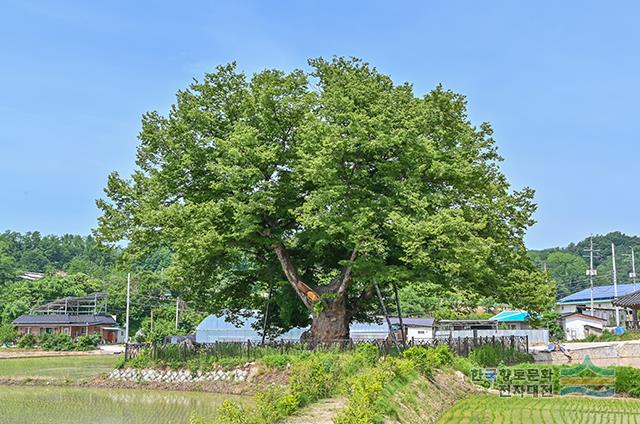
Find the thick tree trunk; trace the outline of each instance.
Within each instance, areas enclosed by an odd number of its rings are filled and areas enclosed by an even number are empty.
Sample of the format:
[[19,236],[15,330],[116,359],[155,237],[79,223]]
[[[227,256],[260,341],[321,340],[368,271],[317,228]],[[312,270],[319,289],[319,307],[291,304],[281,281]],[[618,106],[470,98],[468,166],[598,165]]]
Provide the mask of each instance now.
[[325,343],[339,341],[345,342],[349,340],[349,316],[344,298],[332,300],[323,300],[322,307],[319,311],[314,313],[310,337],[313,342],[318,343]]

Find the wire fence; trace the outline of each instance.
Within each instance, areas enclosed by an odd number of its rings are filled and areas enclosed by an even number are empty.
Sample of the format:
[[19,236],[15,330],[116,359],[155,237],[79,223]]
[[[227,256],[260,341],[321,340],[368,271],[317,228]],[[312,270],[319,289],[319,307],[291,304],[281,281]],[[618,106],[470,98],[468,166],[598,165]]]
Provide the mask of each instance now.
[[211,343],[196,343],[186,342],[173,344],[127,343],[125,349],[125,359],[129,360],[137,357],[143,352],[148,352],[153,360],[175,360],[186,361],[197,356],[206,356],[216,358],[245,358],[249,362],[270,354],[286,354],[319,351],[350,351],[362,344],[369,344],[377,347],[381,356],[399,353],[406,348],[414,346],[422,346],[426,348],[434,348],[441,345],[447,345],[451,351],[461,356],[468,356],[473,349],[485,345],[499,345],[522,352],[529,353],[528,336],[487,336],[483,337],[456,337],[425,339],[413,339],[396,343],[390,340],[335,340],[327,342],[320,342],[293,340],[282,340],[260,343],[249,340],[243,341],[223,341]]

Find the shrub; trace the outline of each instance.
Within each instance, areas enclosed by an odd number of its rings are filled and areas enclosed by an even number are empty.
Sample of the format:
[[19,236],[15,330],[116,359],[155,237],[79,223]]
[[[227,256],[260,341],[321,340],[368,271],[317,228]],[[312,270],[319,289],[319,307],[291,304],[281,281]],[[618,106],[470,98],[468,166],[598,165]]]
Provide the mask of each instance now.
[[440,345],[434,348],[419,346],[414,346],[404,351],[403,356],[412,361],[419,372],[426,375],[430,375],[435,368],[442,368],[453,364],[454,358],[454,354],[449,349],[447,345]]
[[640,369],[628,367],[615,367],[616,374],[615,377],[615,389],[617,393],[625,393],[633,397],[640,397]]
[[36,344],[37,340],[35,336],[33,334],[29,333],[24,335],[20,338],[20,339],[17,344],[18,347],[22,349],[29,349],[33,348]]
[[281,369],[286,367],[290,363],[290,359],[288,355],[274,354],[272,355],[265,355],[260,359],[263,364],[268,367],[271,368]]
[[348,355],[344,355],[343,364],[341,364],[344,373],[348,375],[354,374],[356,372],[361,369],[375,365],[379,357],[379,349],[374,345],[368,343],[364,343],[357,346],[355,350]]
[[0,325],[0,344],[10,345],[14,343],[18,335],[17,331],[13,325],[10,324]]
[[461,356],[455,355],[451,364],[454,369],[461,372],[468,377],[471,377],[472,369],[477,366],[469,359]]
[[81,351],[85,351],[92,350],[96,349],[101,339],[99,335],[93,334],[95,335],[91,335],[81,336],[77,337],[74,343],[75,350]]
[[125,367],[126,363],[126,359],[125,355],[120,355],[122,356],[119,356],[115,364],[115,369],[122,369]]
[[501,364],[508,365],[514,365],[522,363],[530,363],[534,362],[532,355],[498,344],[493,345],[488,344],[476,348],[470,353],[469,358],[472,361],[483,367],[496,367]]
[[277,386],[271,386],[265,390],[256,394],[256,412],[258,416],[258,422],[271,423],[275,423],[292,414],[301,406],[301,400],[293,390],[285,391],[281,388]]
[[41,346],[43,350],[52,351],[68,351],[73,350],[74,346],[73,341],[69,335],[63,334],[54,334],[49,337],[45,337],[43,342],[41,340]]
[[[247,410],[242,406],[234,403],[228,400],[224,400],[222,404],[217,411],[218,413],[215,422],[217,424],[251,424],[255,422],[250,416]],[[201,424],[204,422],[193,417],[191,420],[190,424]]]
[[[340,411],[334,420],[335,424],[368,424],[379,422],[379,418],[385,410],[383,402],[383,391],[393,380],[406,382],[411,370],[412,361],[388,358],[377,367],[369,369],[350,379],[348,391],[348,406]],[[425,351],[429,349],[420,348]],[[424,358],[420,353],[419,357]]]
[[296,395],[300,401],[301,405],[305,405],[314,401],[328,396],[336,386],[338,381],[338,355],[331,353],[319,353],[308,356],[292,366],[292,374],[290,378],[290,391]]

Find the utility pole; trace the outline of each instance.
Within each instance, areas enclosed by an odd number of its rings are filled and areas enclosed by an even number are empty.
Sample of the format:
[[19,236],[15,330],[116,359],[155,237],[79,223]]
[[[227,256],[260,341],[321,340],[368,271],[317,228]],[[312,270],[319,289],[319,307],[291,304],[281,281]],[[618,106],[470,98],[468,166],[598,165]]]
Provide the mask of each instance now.
[[595,316],[594,309],[594,278],[597,274],[597,270],[594,267],[594,252],[597,252],[593,248],[593,235],[590,238],[590,246],[588,249],[584,249],[589,253],[589,261],[590,265],[587,271],[587,276],[589,276],[590,288],[590,306],[591,316]]
[[[617,274],[615,254],[615,247],[614,243],[611,244],[612,258],[612,274],[614,289],[614,299],[618,297],[617,278]],[[616,327],[620,327],[620,322],[619,307],[615,306],[616,323]]]
[[633,246],[631,249],[631,256],[632,270],[629,276],[632,280],[632,282],[634,286],[634,291],[638,290],[637,289],[636,284],[636,277],[637,277],[635,265],[635,254]]
[[127,287],[126,308],[126,317],[125,338],[125,343],[129,343],[129,331],[130,309],[130,273],[128,273],[127,278]]

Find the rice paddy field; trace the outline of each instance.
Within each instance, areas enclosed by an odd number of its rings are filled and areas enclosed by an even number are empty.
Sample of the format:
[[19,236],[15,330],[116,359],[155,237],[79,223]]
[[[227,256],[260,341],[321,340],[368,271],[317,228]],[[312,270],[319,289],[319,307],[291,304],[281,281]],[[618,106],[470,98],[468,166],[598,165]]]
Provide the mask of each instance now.
[[90,356],[66,356],[44,357],[30,357],[22,358],[0,359],[0,377],[21,378],[40,378],[70,380],[76,380],[93,377],[102,373],[108,373],[113,369],[118,359],[118,355],[92,355]]
[[506,423],[521,424],[528,423],[557,424],[564,423],[633,424],[640,423],[640,400],[606,399],[570,397],[539,398],[525,397],[502,398],[497,396],[484,395],[471,397],[457,403],[440,418],[437,424],[452,423]]
[[214,419],[216,409],[225,398],[234,401],[247,399],[236,396],[220,395],[205,393],[163,391],[103,389],[64,387],[34,387],[0,386],[0,424],[128,424],[158,424],[162,423],[187,424],[193,414],[206,419]]

